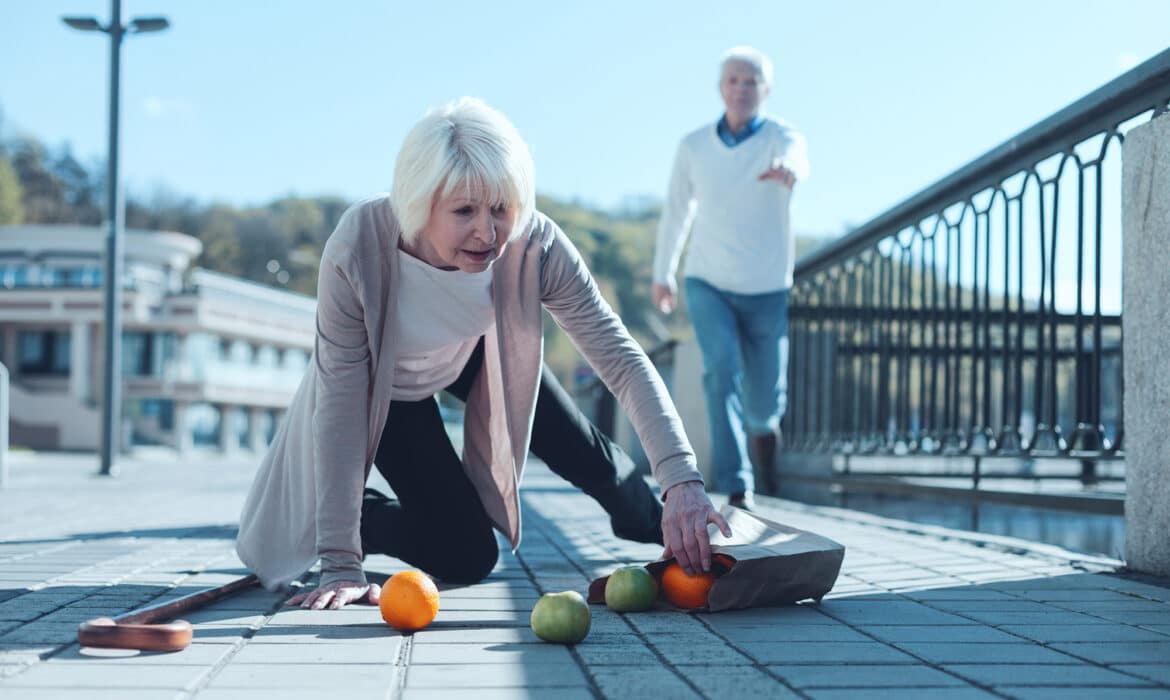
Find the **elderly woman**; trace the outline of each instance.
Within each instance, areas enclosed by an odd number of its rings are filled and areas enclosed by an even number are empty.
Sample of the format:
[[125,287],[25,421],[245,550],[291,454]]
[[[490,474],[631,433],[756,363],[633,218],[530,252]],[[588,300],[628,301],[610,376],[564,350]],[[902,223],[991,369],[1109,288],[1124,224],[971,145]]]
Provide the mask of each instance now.
[[[688,572],[710,568],[708,522],[730,531],[708,499],[680,420],[653,366],[602,297],[575,248],[556,224],[534,209],[534,168],[528,149],[508,119],[479,100],[464,98],[428,113],[409,133],[397,159],[391,193],[357,203],[345,213],[323,250],[319,275],[316,348],[313,361],[258,471],[243,510],[236,550],[270,590],[286,585],[320,559],[320,585],[289,600],[304,607],[336,609],[355,601],[377,602],[380,590],[365,579],[361,561],[366,553],[387,553],[450,583],[474,583],[489,574],[499,557],[493,526],[516,548],[520,542],[520,480],[529,449],[606,509],[617,536],[661,544]],[[661,505],[622,452],[583,418],[542,362],[542,306],[563,327],[626,410],[646,451],[662,495]],[[434,396],[443,390],[466,402],[463,456],[457,455],[446,434]],[[393,499],[363,487],[374,463],[394,490]]]

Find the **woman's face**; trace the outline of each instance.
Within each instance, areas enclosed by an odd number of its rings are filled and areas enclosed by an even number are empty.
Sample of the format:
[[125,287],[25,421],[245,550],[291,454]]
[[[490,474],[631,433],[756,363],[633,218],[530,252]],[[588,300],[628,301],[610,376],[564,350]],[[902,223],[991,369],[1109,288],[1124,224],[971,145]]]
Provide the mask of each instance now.
[[456,188],[455,194],[436,200],[432,208],[428,222],[408,251],[429,264],[440,269],[479,272],[486,271],[502,251],[509,238],[514,222],[515,212],[513,207],[492,204],[462,188]]

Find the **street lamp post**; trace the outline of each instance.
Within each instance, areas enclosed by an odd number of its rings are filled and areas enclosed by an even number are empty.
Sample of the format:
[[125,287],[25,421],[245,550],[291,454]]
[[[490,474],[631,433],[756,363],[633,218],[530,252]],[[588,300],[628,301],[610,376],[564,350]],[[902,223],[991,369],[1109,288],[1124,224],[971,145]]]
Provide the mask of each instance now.
[[164,17],[136,17],[126,25],[122,23],[121,0],[111,0],[111,14],[109,24],[103,27],[95,18],[70,16],[61,18],[66,25],[82,31],[101,31],[110,36],[110,64],[106,215],[108,227],[104,276],[104,344],[103,401],[101,419],[101,475],[115,475],[114,458],[120,442],[122,291],[123,252],[122,243],[124,207],[118,173],[119,129],[120,50],[123,37],[128,34],[162,31],[170,25]]

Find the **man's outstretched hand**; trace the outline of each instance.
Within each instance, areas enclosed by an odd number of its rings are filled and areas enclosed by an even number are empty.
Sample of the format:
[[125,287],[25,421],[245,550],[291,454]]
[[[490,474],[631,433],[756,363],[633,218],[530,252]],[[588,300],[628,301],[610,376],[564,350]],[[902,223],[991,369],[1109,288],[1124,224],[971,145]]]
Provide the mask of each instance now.
[[792,171],[780,165],[774,165],[758,176],[758,180],[762,181],[769,180],[779,181],[791,190],[796,182],[796,176]]
[[673,556],[688,575],[709,571],[711,559],[710,541],[707,524],[714,523],[725,536],[731,537],[731,529],[725,518],[714,508],[703,487],[702,481],[687,481],[674,486],[666,491],[662,523],[665,548],[662,558],[667,559]]
[[377,584],[364,584],[352,581],[335,581],[327,585],[294,595],[287,601],[286,605],[299,605],[303,608],[316,610],[325,609],[339,609],[350,603],[357,602],[363,602],[372,605],[379,605],[381,587]]

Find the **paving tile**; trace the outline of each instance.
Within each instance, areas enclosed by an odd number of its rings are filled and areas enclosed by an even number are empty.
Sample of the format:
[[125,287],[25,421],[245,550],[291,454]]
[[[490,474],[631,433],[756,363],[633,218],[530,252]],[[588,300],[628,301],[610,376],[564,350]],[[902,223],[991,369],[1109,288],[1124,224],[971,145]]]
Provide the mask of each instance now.
[[[181,691],[161,689],[120,687],[122,688],[96,688],[88,687],[76,691],[78,695],[84,695],[86,700],[178,700],[186,695]],[[61,700],[63,692],[62,688],[8,687],[0,686],[4,691],[4,700]]]
[[896,645],[900,649],[934,664],[961,663],[1050,664],[1080,664],[1081,660],[1035,644],[1025,643],[950,643],[928,642],[904,642]]
[[234,648],[226,645],[192,645],[183,650],[174,652],[150,652],[122,649],[95,648],[71,646],[45,662],[51,667],[67,664],[73,666],[81,664],[93,665],[97,663],[133,666],[173,666],[178,665],[211,667],[227,656]]
[[1089,611],[1087,614],[1109,621],[1141,626],[1165,625],[1170,626],[1170,613],[1161,611]]
[[632,642],[603,644],[595,643],[591,638],[585,643],[579,644],[574,647],[574,651],[585,664],[590,667],[615,665],[630,666],[657,665],[661,663],[660,658],[640,640],[636,639]]
[[539,643],[528,644],[512,643],[490,643],[488,644],[415,644],[412,648],[409,661],[411,666],[425,664],[517,664],[523,666],[531,664],[573,664],[573,658],[566,645]]
[[1165,663],[1161,664],[1122,664],[1111,666],[1115,670],[1148,679],[1164,685],[1170,686],[1170,663]]
[[543,664],[527,667],[512,664],[430,665],[411,665],[406,674],[406,688],[440,688],[444,689],[520,687],[530,688],[553,687],[588,687],[588,682],[578,666],[574,663],[559,664]]
[[[720,628],[738,626],[813,624],[838,625],[839,622],[821,611],[822,606],[828,606],[829,602],[821,605],[805,605],[726,611],[715,613],[702,613],[694,615],[696,619],[704,621],[714,627]],[[636,623],[641,616],[631,616],[632,621]]]
[[[438,629],[429,627],[414,634],[413,638],[415,646],[434,644],[465,644],[544,643],[527,627],[477,627]],[[592,631],[588,638],[589,643],[595,643],[602,636]]]
[[98,663],[55,664],[41,663],[18,675],[4,680],[2,686],[7,700],[7,690],[11,688],[50,688],[59,689],[90,688],[113,689],[119,688],[134,689],[148,688],[180,690],[194,687],[208,672],[208,668],[198,665],[145,665],[134,667],[127,664]]
[[248,644],[233,655],[231,659],[231,664],[322,664],[326,663],[347,664],[393,664],[397,657],[402,643],[401,638],[383,638],[364,644]]
[[872,641],[869,637],[844,624],[824,625],[814,625],[798,624],[794,625],[739,626],[720,627],[718,632],[733,643],[757,641],[788,642],[859,642]]
[[747,642],[740,645],[743,651],[762,664],[786,664],[790,665],[827,664],[917,664],[917,660],[894,648],[878,642],[806,642],[798,644],[767,642]]
[[1037,601],[1011,600],[931,600],[925,602],[932,607],[946,611],[962,614],[971,613],[1036,613],[1047,614],[1064,613],[1070,611]]
[[677,670],[707,697],[714,698],[759,699],[794,700],[800,696],[776,678],[759,669],[746,667],[739,667],[732,670],[699,666],[684,666]]
[[[380,639],[402,637],[401,633],[381,622],[344,625],[267,625],[255,631],[249,642],[250,644],[333,643],[362,643]],[[219,637],[232,638],[232,630],[252,632],[243,628],[223,628],[214,626],[200,629],[196,633],[208,637]]]
[[208,687],[214,689],[232,688],[237,689],[265,689],[319,689],[323,691],[345,688],[347,693],[351,690],[378,690],[384,693],[396,682],[399,669],[389,664],[230,664],[223,668],[212,678]]
[[974,601],[1018,601],[1019,598],[1004,592],[978,586],[964,586],[929,589],[905,593],[903,595],[907,598],[923,601],[963,601],[967,600]]
[[[547,689],[531,688],[473,688],[451,689],[406,688],[400,696],[403,700],[483,700],[486,696],[494,700],[592,700],[594,696],[591,690],[584,688],[551,688]],[[199,695],[200,700],[203,700],[203,695]]]
[[943,688],[910,688],[912,687],[828,689],[817,688],[804,690],[806,694],[814,700],[882,700],[979,700],[1002,697],[972,686],[958,687],[960,686]]
[[1004,664],[947,664],[945,669],[977,683],[990,686],[1053,686],[1057,685],[1074,686],[1111,686],[1148,685],[1149,682],[1107,669],[1086,664],[1074,665]]
[[989,627],[974,625],[930,625],[926,626],[910,625],[867,625],[857,628],[879,639],[889,642],[931,642],[950,643],[968,642],[972,643],[1017,642],[1023,641],[1020,637]]
[[1112,642],[1107,644],[1099,643],[1055,643],[1050,646],[1056,649],[1097,663],[1112,664],[1137,663],[1170,663],[1170,641],[1163,642]]
[[235,644],[254,633],[254,629],[241,627],[215,626],[195,626],[192,645],[211,644]]
[[226,626],[259,627],[263,624],[266,616],[262,614],[255,614],[241,613],[240,611],[212,610],[203,609],[183,616],[183,618],[194,625],[209,626]]
[[806,688],[829,687],[866,689],[865,693],[874,688],[930,687],[941,688],[953,686],[965,686],[969,684],[947,673],[922,665],[900,665],[896,666],[882,665],[818,665],[814,666],[767,666],[768,670],[782,678],[791,686],[802,689]]
[[980,623],[997,626],[1056,625],[1109,625],[1110,621],[1087,615],[1055,609],[1051,612],[1036,613],[1032,612],[1014,612],[970,611],[961,614]]
[[681,677],[670,670],[661,666],[645,667],[615,667],[599,667],[591,669],[592,676],[603,697],[617,700],[625,698],[640,700],[649,697],[679,699],[700,698],[701,696]]
[[[245,690],[239,688],[203,689],[195,697],[199,700],[275,700],[319,700],[328,696],[319,688],[249,688]],[[345,700],[385,700],[389,697],[387,689],[376,687],[344,688]],[[190,695],[175,698],[175,700],[190,700]]]
[[655,638],[652,642],[656,650],[670,665],[677,666],[685,665],[734,666],[751,665],[753,662],[751,658],[723,643],[707,641],[699,643],[692,641],[664,641]]
[[854,625],[929,625],[940,624],[961,625],[965,623],[974,624],[960,616],[940,611],[915,602],[890,603],[842,601],[827,601],[820,606],[824,612],[836,619]]
[[1101,700],[1105,698],[1121,700],[1170,700],[1170,689],[1124,687],[1124,688],[1107,686],[1082,688],[1068,687],[1029,687],[1003,686],[995,689],[1019,700]]
[[1091,642],[1095,643],[1118,642],[1147,642],[1170,641],[1157,632],[1123,625],[1009,625],[1002,627],[1004,631],[1046,644],[1058,642]]

